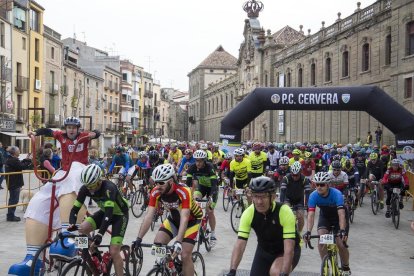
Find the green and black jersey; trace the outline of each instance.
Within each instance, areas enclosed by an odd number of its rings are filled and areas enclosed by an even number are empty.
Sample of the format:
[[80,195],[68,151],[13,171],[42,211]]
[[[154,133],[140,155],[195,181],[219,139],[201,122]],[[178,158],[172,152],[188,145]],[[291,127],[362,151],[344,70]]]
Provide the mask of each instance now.
[[258,245],[265,251],[271,254],[282,254],[284,251],[284,239],[292,239],[296,241],[296,246],[299,246],[300,237],[296,230],[296,219],[290,207],[279,203],[273,202],[272,209],[265,214],[260,213],[256,211],[253,204],[248,207],[243,213],[240,220],[238,235],[239,239],[247,240],[250,234],[252,227],[255,231],[258,239]]
[[187,186],[192,186],[192,181],[193,179],[198,181],[198,184],[207,187],[217,187],[218,182],[216,173],[215,172],[213,166],[210,162],[206,162],[204,167],[200,169],[197,168],[196,164],[191,164],[187,171]]
[[107,180],[103,180],[100,189],[96,191],[92,194],[87,188],[86,186],[82,186],[75,201],[72,209],[70,215],[69,224],[76,224],[77,214],[85,201],[86,197],[89,197],[96,202],[98,206],[105,214],[104,222],[102,223],[98,233],[104,234],[108,227],[112,222],[112,216],[128,216],[129,206],[128,202],[121,194],[115,184]]

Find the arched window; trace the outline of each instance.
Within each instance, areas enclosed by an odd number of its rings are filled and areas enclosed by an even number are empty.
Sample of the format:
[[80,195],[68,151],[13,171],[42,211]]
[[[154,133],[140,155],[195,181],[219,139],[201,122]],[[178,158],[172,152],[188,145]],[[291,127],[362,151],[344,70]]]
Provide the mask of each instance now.
[[348,51],[344,51],[342,54],[342,78],[350,76],[349,75],[349,53]]
[[300,68],[298,70],[298,81],[297,85],[298,87],[302,87],[303,85],[303,70],[304,69]]
[[329,56],[327,59],[326,57],[325,64],[325,82],[330,82],[331,80],[331,59]]
[[406,55],[414,55],[414,21],[410,21],[406,26],[407,26],[406,29]]
[[385,65],[390,65],[391,63],[391,36],[390,34],[386,36],[385,41]]
[[313,63],[311,65],[311,85],[316,85],[316,65],[317,64]]
[[291,74],[290,69],[287,73],[286,83],[286,87],[291,87]]
[[365,43],[362,48],[362,64],[361,68],[363,72],[369,70],[370,56],[370,52],[369,54],[370,48],[370,47],[369,43]]

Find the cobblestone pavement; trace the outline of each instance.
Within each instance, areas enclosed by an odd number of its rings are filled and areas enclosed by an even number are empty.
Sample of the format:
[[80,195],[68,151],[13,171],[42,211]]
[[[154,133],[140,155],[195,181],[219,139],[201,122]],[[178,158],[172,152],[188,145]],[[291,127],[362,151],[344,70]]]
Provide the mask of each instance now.
[[[413,275],[414,269],[414,261],[408,258],[414,255],[414,235],[409,226],[414,214],[411,210],[412,201],[406,202],[406,207],[402,210],[400,226],[398,230],[395,229],[390,219],[386,219],[382,210],[377,216],[373,215],[368,204],[370,200],[365,200],[365,206],[357,209],[354,222],[351,226],[349,243],[350,257],[350,264],[353,276],[366,275]],[[202,251],[206,264],[207,275],[220,275],[228,271],[233,244],[237,238],[230,225],[230,212],[224,213],[220,197],[216,208],[218,226],[216,230],[218,242],[211,252],[207,253],[203,247]],[[12,264],[22,260],[25,254],[24,222],[6,222],[6,210],[0,210],[0,275],[7,275],[8,267]],[[317,275],[320,265],[319,255],[317,249],[312,250],[303,247],[300,261],[293,275]],[[238,275],[248,275],[257,242],[253,233],[248,242],[247,248],[240,266]],[[135,238],[143,218],[137,219],[131,215],[125,239],[126,244],[132,242]],[[142,271],[144,275],[153,267],[154,257],[150,254],[148,249],[144,249],[144,265]],[[143,242],[153,242],[154,232],[149,231]],[[4,205],[5,191],[0,190],[0,205]],[[20,206],[15,214],[21,217],[24,215]],[[103,240],[108,242],[108,236]]]

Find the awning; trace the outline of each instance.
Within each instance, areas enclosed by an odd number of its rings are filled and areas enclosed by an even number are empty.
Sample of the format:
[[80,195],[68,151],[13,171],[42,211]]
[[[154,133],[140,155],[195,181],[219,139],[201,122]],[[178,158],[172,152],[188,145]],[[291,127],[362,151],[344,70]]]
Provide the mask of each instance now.
[[30,139],[27,134],[20,133],[16,132],[0,132],[0,134],[3,134],[8,136],[15,137],[17,139]]

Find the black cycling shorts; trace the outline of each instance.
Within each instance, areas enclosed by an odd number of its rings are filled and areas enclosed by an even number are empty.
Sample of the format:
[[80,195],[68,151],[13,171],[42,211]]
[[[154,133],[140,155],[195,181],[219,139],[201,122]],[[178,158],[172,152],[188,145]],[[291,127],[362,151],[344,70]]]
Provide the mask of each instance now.
[[202,198],[211,196],[214,204],[212,204],[211,209],[214,209],[218,199],[218,195],[217,186],[216,188],[204,186],[202,185],[198,185],[196,190],[194,194],[196,196],[197,194],[202,196],[200,197]]
[[[124,214],[126,215],[113,215],[112,220],[112,231],[111,240],[110,244],[122,245],[123,240],[126,230],[128,223],[128,214]],[[104,211],[100,210],[96,212],[91,216],[87,217],[85,220],[91,224],[93,228],[93,230],[99,229],[104,219],[105,215]]]
[[[332,226],[334,226],[334,229],[335,233],[339,232],[340,228],[339,222],[339,218],[327,218],[323,216],[320,215],[319,217],[318,226],[318,230],[321,229],[325,229],[329,231],[331,230]],[[346,224],[346,230],[348,234],[349,232],[349,217],[346,207],[345,210],[345,218],[347,223]]]
[[[269,272],[272,265],[276,258],[283,257],[283,251],[277,252],[276,254],[272,254],[267,252],[259,246],[257,246],[254,258],[252,265],[250,274],[251,276],[264,275],[269,275]],[[301,249],[299,245],[295,245],[294,252],[292,264],[292,271],[296,266],[299,262],[301,253]]]
[[250,181],[250,180],[251,179],[247,178],[243,180],[235,179],[235,188],[239,189],[243,189],[247,186],[249,185]]

